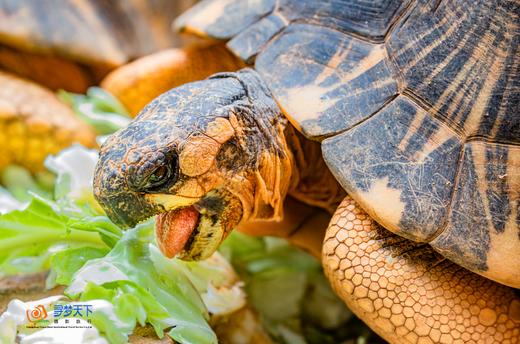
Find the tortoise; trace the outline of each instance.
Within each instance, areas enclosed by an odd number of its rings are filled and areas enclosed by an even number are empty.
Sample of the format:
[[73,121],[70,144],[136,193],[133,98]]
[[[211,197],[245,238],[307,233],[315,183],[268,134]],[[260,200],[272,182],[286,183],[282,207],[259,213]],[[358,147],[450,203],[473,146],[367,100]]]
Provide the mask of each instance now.
[[[275,232],[322,254],[323,267],[336,292],[361,319],[388,341],[396,343],[516,342],[520,340],[520,301],[515,289],[520,287],[520,137],[519,94],[520,38],[519,1],[491,1],[303,0],[205,0],[177,19],[176,26],[182,31],[226,41],[229,50],[251,66],[237,72],[216,74],[205,80],[189,83],[168,91],[147,105],[130,125],[111,136],[102,147],[94,181],[94,194],[112,221],[126,228],[157,214],[156,231],[158,245],[166,256],[201,260],[213,252],[232,229],[237,228],[256,233]],[[324,236],[322,230],[329,218],[315,207],[334,212]]]
[[65,89],[76,92],[84,92],[87,87],[99,82],[108,71],[125,63],[134,58],[168,47],[179,45],[181,41],[179,36],[172,35],[170,24],[172,19],[195,1],[193,0],[169,1],[165,0],[143,1],[145,0],[117,1],[89,0],[71,1],[48,0],[43,3],[37,0],[23,1],[0,0],[0,68],[33,80],[54,89]]

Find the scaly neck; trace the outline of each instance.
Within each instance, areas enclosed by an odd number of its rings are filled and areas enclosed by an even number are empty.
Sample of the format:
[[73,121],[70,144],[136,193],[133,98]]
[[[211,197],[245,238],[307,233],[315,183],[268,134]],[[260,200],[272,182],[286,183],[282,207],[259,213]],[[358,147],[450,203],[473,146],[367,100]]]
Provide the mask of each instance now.
[[285,136],[292,156],[293,164],[290,187],[287,194],[307,204],[319,207],[333,213],[346,194],[330,171],[323,158],[321,150],[321,144],[306,138],[290,124],[287,125]]
[[248,102],[241,114],[233,115],[237,122],[236,128],[248,128],[246,132],[242,133],[243,146],[248,155],[254,157],[251,161],[255,162],[256,170],[250,175],[247,190],[241,190],[242,197],[249,197],[247,203],[253,203],[244,215],[248,219],[260,219],[277,221],[283,219],[283,206],[285,198],[289,195],[307,204],[320,207],[333,212],[344,197],[345,193],[328,169],[322,157],[320,144],[307,139],[291,125],[274,100],[271,93],[260,77],[254,70],[245,69],[233,75],[241,82],[247,94]]

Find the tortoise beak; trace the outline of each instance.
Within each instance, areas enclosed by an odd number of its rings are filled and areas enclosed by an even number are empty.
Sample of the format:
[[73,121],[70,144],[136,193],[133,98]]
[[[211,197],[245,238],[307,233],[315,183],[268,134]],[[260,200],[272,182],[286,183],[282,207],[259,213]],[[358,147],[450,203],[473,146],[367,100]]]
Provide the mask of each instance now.
[[124,193],[113,195],[110,197],[105,198],[96,196],[96,198],[106,213],[110,220],[122,228],[130,228],[147,219],[153,216],[160,211],[146,202],[146,200],[140,195],[128,192],[130,193]]
[[128,188],[126,179],[122,174],[120,169],[115,168],[111,160],[120,161],[111,154],[101,154],[97,164],[94,179],[94,196],[106,213],[112,222],[123,228],[130,228],[162,211],[159,206],[151,204],[147,201],[143,195]]

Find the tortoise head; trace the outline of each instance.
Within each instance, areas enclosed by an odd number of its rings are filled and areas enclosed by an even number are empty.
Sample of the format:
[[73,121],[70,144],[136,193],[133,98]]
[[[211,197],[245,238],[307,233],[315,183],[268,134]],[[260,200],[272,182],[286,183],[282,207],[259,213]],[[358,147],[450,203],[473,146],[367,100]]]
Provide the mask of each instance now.
[[148,105],[129,126],[112,135],[102,146],[94,180],[95,197],[112,220],[123,227],[130,227],[157,214],[156,229],[157,242],[163,253],[169,257],[179,254],[182,259],[203,259],[213,253],[228,233],[242,221],[249,219],[271,219],[279,216],[289,182],[291,167],[283,133],[286,121],[256,73],[250,69],[236,73],[218,74],[206,80],[185,85],[161,95]]

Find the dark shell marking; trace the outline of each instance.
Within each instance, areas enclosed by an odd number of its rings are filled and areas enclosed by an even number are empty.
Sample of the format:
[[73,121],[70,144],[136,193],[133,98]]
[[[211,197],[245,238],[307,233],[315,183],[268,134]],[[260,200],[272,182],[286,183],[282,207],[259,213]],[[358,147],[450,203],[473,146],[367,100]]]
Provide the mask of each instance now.
[[[323,154],[332,172],[354,199],[384,226],[409,239],[429,242],[435,249],[459,264],[506,284],[520,286],[517,275],[520,270],[520,155],[519,74],[520,6],[518,1],[384,1],[339,0],[319,1],[299,1],[295,0],[261,1],[226,0],[201,2],[196,11],[182,15],[177,26],[222,39],[230,39],[227,46],[244,60],[255,65],[289,119],[310,139],[323,141]],[[499,261],[509,261],[509,267],[500,266]]]
[[345,189],[352,195],[356,195],[363,207],[380,222],[385,223],[387,228],[416,241],[427,241],[434,236],[438,229],[444,225],[454,184],[462,142],[455,134],[406,97],[399,96],[374,117],[346,132],[324,141],[322,148],[329,166]]
[[[287,28],[269,47],[257,57],[255,67],[270,87],[281,108],[307,137],[315,139],[341,132],[364,120],[394,97],[397,92],[397,83],[392,76],[388,63],[385,59],[385,52],[381,45],[369,43],[346,35],[331,29],[304,24],[295,24]],[[310,103],[309,99],[320,97]]]

